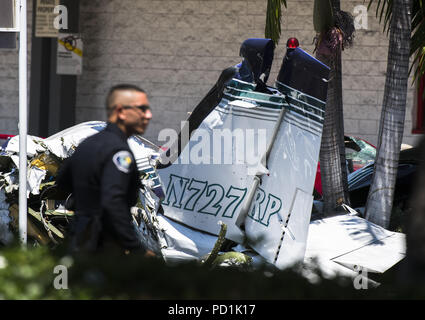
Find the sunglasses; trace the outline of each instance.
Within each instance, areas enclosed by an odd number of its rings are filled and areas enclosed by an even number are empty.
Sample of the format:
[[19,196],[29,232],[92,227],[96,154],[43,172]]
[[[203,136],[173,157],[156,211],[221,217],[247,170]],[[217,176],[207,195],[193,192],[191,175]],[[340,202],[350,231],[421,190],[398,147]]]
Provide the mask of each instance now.
[[138,106],[124,106],[121,108],[126,109],[133,109],[135,108],[141,110],[142,112],[146,112],[146,111],[151,108],[150,107],[149,105],[142,105]]

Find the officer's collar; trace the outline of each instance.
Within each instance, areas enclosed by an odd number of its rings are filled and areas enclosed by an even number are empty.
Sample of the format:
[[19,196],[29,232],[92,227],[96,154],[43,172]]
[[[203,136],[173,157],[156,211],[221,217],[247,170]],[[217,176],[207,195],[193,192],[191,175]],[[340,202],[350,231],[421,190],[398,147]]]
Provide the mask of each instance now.
[[114,133],[120,137],[123,141],[127,141],[128,138],[124,132],[114,123],[108,122],[106,127],[105,130],[105,131],[109,131]]

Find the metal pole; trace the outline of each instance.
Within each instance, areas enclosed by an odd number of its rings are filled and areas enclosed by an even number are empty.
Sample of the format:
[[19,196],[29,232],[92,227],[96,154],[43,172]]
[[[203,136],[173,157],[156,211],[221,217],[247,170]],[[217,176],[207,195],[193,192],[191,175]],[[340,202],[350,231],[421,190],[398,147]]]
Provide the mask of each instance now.
[[27,241],[27,160],[27,0],[20,0],[20,14],[19,25],[20,29],[19,46],[19,233],[21,244],[26,247]]

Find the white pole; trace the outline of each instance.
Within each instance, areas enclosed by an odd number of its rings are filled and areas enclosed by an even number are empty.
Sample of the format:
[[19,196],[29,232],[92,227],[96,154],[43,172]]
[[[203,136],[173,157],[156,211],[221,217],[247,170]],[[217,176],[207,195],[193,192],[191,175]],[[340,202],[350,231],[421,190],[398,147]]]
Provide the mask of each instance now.
[[20,17],[19,24],[20,28],[19,45],[19,233],[21,244],[26,247],[27,241],[27,160],[27,0],[20,0]]

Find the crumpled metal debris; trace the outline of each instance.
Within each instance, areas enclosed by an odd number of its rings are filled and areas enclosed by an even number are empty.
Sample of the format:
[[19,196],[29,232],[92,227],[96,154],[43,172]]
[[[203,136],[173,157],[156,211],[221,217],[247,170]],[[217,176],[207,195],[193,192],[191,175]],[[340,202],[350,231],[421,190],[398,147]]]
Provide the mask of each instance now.
[[[191,260],[203,262],[209,267],[230,267],[255,268],[269,263],[252,248],[239,244],[223,251],[223,241],[226,236],[225,230],[217,236],[186,226],[161,214],[161,202],[164,196],[161,181],[156,170],[158,159],[158,151],[147,146],[137,137],[128,140],[136,159],[142,184],[137,205],[132,210],[134,225],[144,245],[170,264]],[[383,272],[403,258],[405,253],[404,236],[379,228],[356,216],[356,212],[347,207],[348,215],[317,220],[310,223],[303,273],[310,278],[314,276],[308,271],[312,261],[316,261],[323,272],[331,277],[340,274],[353,277],[357,276],[355,266],[359,266],[374,272]],[[66,238],[67,227],[74,213],[64,208],[66,197],[58,195],[55,189],[55,177],[64,155],[70,156],[78,143],[83,140],[83,131],[87,137],[105,128],[105,124],[100,122],[89,122],[73,127],[42,141],[35,138],[37,149],[28,160],[28,236],[34,241],[42,245],[55,245]],[[18,157],[18,150],[14,146],[1,150],[0,159],[0,243],[8,244],[13,238],[10,227],[17,229],[18,213],[17,198],[18,182],[18,169],[12,157]],[[77,133],[79,137],[75,139],[62,137]],[[329,244],[340,244],[338,247]],[[222,229],[228,226],[222,225]]]
[[[144,245],[170,264],[189,259],[201,261],[216,246],[215,256],[217,260],[212,261],[212,266],[223,265],[246,265],[251,258],[240,252],[236,252],[230,256],[223,256],[217,243],[217,237],[200,231],[188,228],[169,219],[159,213],[161,204],[164,194],[159,176],[156,170],[156,165],[159,160],[159,152],[152,147],[152,142],[145,146],[146,140],[136,136],[129,139],[128,143],[134,153],[142,184],[139,194],[139,200],[136,207],[132,208],[134,225]],[[28,237],[37,244],[54,246],[65,239],[68,225],[73,216],[73,212],[64,208],[66,198],[58,193],[55,187],[55,178],[63,160],[72,155],[75,149],[82,140],[106,128],[106,123],[97,121],[83,123],[67,129],[45,139],[28,136],[28,181],[27,185],[28,207]],[[18,181],[19,137],[14,137],[7,142],[0,152],[0,243],[7,244],[14,238],[10,228],[17,230],[18,226]]]
[[2,190],[0,192],[0,243],[7,244],[9,244],[13,239],[13,235],[9,228],[9,225],[11,221],[11,219],[9,216],[9,205],[6,201],[6,197],[5,192],[6,191]]
[[[106,126],[105,122],[96,121],[81,124],[68,129],[46,139],[32,136],[28,136],[27,143],[27,170],[28,224],[28,235],[41,244],[57,243],[64,235],[68,222],[68,218],[72,216],[72,212],[65,211],[61,212],[57,210],[65,199],[53,199],[49,202],[45,191],[51,190],[54,185],[55,178],[61,163],[66,158],[70,156],[81,141],[89,136],[98,132]],[[0,242],[4,244],[10,242],[11,233],[4,230],[9,230],[9,226],[16,229],[18,217],[18,194],[19,182],[18,178],[19,164],[19,136],[15,136],[4,143],[0,151],[0,188],[1,192],[0,201]],[[56,208],[54,200],[58,200]]]

